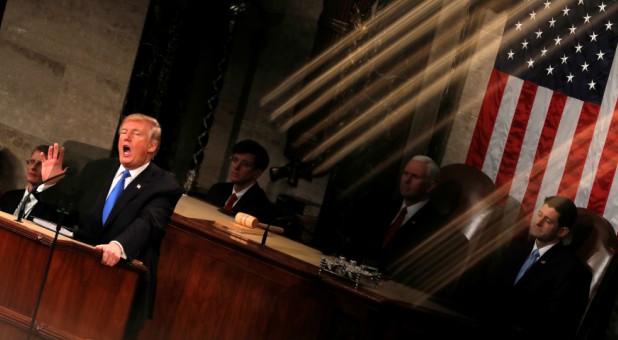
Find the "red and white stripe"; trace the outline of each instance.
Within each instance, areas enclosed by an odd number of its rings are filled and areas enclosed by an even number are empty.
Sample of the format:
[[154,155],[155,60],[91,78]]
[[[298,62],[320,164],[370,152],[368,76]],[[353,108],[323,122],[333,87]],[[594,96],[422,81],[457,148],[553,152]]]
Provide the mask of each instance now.
[[618,117],[617,113],[618,75],[617,57],[614,59],[601,105],[584,102],[522,80],[493,69],[469,148],[466,163],[481,169],[495,182],[496,186],[508,191],[511,196],[521,202],[525,212],[530,213],[539,209],[545,197],[557,194],[572,198],[577,206],[589,208],[603,215],[618,231],[618,185],[614,186],[618,159]]

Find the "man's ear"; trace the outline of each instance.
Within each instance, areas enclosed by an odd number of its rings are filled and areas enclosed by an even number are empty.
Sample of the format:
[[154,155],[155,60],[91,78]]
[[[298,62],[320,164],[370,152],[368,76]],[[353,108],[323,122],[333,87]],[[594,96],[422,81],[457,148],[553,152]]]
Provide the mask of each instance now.
[[154,153],[157,149],[158,148],[158,144],[156,142],[152,142],[149,144],[148,151],[150,153]]
[[570,231],[570,228],[565,227],[561,227],[559,231],[558,232],[558,236],[561,238],[565,237]]
[[260,177],[264,170],[256,169],[254,169],[255,173],[254,179],[256,180]]
[[428,190],[427,188],[427,193],[428,193],[434,190],[437,186],[437,185],[436,181],[432,180],[429,183]]

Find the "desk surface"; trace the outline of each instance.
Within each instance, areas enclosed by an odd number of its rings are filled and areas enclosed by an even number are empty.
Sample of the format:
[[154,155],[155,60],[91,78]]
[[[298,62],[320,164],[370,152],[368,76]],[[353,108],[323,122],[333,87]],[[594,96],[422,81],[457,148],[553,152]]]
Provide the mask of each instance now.
[[[218,208],[208,203],[187,195],[183,195],[179,201],[175,209],[175,213],[184,217],[212,221],[225,221],[234,222],[234,217],[218,212]],[[268,234],[266,245],[271,248],[313,265],[318,266],[323,255],[320,251],[307,246],[272,232]],[[241,238],[257,243],[261,243],[262,235],[245,234],[231,229],[226,229],[229,233]]]
[[[49,237],[53,238],[55,233],[52,231],[42,227],[30,221],[22,218],[22,221],[16,223],[20,223],[24,227],[34,232],[40,233]],[[0,217],[5,219],[9,221],[16,221],[16,217],[14,215],[6,213],[7,212],[0,211]],[[64,236],[59,234],[58,240],[68,241],[73,239]],[[92,247],[84,243],[77,241],[73,241],[81,245],[92,248]]]

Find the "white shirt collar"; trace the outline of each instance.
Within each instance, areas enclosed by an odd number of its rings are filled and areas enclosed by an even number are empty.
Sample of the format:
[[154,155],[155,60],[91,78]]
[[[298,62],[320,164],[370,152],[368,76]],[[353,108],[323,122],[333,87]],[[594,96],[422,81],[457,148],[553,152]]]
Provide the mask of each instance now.
[[540,248],[537,247],[536,241],[535,240],[531,254],[534,249],[538,249],[539,251],[539,257],[543,256],[543,254],[544,254],[560,241],[554,243]]
[[[407,212],[405,217],[402,223],[402,225],[404,224],[425,205],[427,204],[428,200],[428,199],[421,201],[406,207],[405,202],[405,201],[402,203],[401,208],[399,211],[401,211],[401,209],[406,208]],[[391,223],[398,217],[396,215],[395,218]]]
[[236,194],[237,200],[238,200],[254,185],[255,185],[256,182],[254,182],[254,183],[240,191],[236,192],[234,188],[232,193]]
[[[141,174],[148,166],[151,162],[148,162],[143,165],[135,169],[129,170],[131,177],[128,179],[129,183],[135,178]],[[122,164],[121,164],[118,169],[116,173],[115,177],[117,177],[125,170],[126,170]]]

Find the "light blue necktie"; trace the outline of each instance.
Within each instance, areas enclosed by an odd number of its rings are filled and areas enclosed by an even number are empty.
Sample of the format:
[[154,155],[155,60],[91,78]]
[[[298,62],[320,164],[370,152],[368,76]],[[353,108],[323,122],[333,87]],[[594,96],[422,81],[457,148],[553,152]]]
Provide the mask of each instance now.
[[514,283],[517,283],[520,279],[526,272],[536,261],[539,257],[539,253],[538,249],[534,249],[534,250],[530,255],[526,261],[522,266],[516,278]]
[[112,190],[107,199],[103,210],[102,219],[104,225],[117,199],[123,191],[125,186],[125,179],[131,176],[129,170],[124,170],[120,179]]

